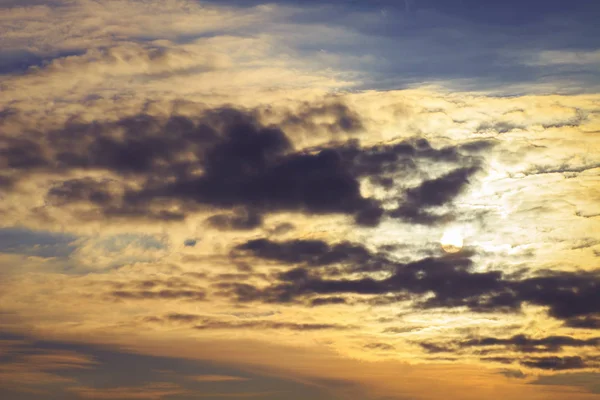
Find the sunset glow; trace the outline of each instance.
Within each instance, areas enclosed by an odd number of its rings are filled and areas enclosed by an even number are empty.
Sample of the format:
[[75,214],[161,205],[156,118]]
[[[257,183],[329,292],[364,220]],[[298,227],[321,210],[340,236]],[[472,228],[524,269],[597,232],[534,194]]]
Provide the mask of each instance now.
[[600,400],[600,2],[591,0],[272,0],[0,0],[0,400],[224,400]]

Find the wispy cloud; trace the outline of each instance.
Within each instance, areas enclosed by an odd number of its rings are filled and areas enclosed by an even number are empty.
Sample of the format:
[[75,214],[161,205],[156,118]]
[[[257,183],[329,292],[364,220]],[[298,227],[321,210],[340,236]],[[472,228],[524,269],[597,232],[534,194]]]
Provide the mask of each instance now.
[[197,375],[199,376],[194,376],[190,378],[198,382],[240,382],[247,381],[248,378],[236,376],[216,375]]

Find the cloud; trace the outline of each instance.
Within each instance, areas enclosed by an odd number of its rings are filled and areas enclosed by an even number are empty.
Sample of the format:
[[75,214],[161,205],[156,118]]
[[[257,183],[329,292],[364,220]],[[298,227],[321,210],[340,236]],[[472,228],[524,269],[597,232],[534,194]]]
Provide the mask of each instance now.
[[206,294],[204,291],[192,290],[171,290],[166,289],[158,291],[140,290],[136,291],[118,290],[111,292],[110,294],[113,298],[121,300],[154,300],[158,299],[165,300],[170,300],[183,299],[191,301],[201,301],[205,300]]
[[35,390],[46,385],[56,385],[60,386],[76,382],[73,378],[65,375],[66,372],[93,369],[100,363],[93,357],[87,354],[69,350],[39,346],[28,340],[22,338],[18,340],[4,341],[5,352],[0,352],[0,357],[3,361],[0,367],[0,391],[6,388],[20,392],[29,390]]
[[220,214],[209,217],[206,221],[210,226],[220,230],[252,230],[262,225],[262,216],[252,211],[239,209],[232,215],[224,214]]
[[347,300],[345,298],[341,297],[323,297],[321,298],[317,298],[311,299],[310,304],[312,306],[319,306],[332,305],[347,304]]
[[532,358],[521,362],[521,364],[528,367],[549,370],[558,371],[563,370],[580,369],[588,367],[585,361],[581,357],[577,356],[571,356],[569,357],[542,357]]
[[80,75],[93,79],[107,78],[116,75],[147,76],[166,77],[172,74],[188,74],[194,71],[209,70],[227,66],[227,60],[217,54],[201,54],[174,48],[164,47],[149,44],[131,43],[125,43],[107,48],[92,49],[81,55],[72,55],[54,59],[40,71],[42,76],[59,75],[76,77]]
[[[233,210],[233,214],[217,214],[206,219],[209,226],[223,230],[247,230],[259,227],[265,213],[293,211],[316,215],[331,214],[351,215],[359,226],[376,226],[385,214],[380,199],[364,197],[361,183],[366,177],[375,185],[385,190],[390,190],[399,172],[419,172],[415,160],[443,163],[478,163],[472,153],[491,146],[450,146],[434,150],[425,139],[394,144],[361,147],[356,140],[304,150],[295,150],[291,138],[276,125],[264,125],[254,111],[226,108],[204,110],[195,118],[172,116],[165,119],[146,115],[127,117],[115,122],[86,124],[69,123],[60,129],[28,134],[18,138],[3,135],[6,156],[3,163],[12,174],[7,177],[14,185],[29,179],[31,174],[46,175],[51,183],[45,197],[45,205],[54,209],[68,209],[80,219],[92,221],[104,218],[125,218],[177,222],[196,212],[213,208]],[[446,205],[467,187],[468,180],[479,168],[474,166],[460,168],[433,179],[424,181],[404,194],[406,201],[389,214],[413,222],[431,223],[440,219],[432,215],[429,219],[414,217],[430,215],[424,208]],[[322,106],[316,115],[323,116],[332,111],[329,106]],[[296,118],[311,118],[313,111],[303,110]],[[289,125],[290,115],[283,113],[281,126]],[[60,179],[59,174],[85,175],[81,177]],[[96,177],[101,171],[113,177]]]
[[198,375],[189,378],[199,382],[238,382],[245,381],[249,380],[249,378],[237,376],[219,375]]
[[[358,112],[342,102],[339,98],[334,96],[321,104],[313,104],[305,102],[288,111],[283,111],[281,117],[279,117],[282,128],[287,131],[296,132],[295,131],[327,134],[337,138],[341,134],[351,134],[363,132],[365,128],[362,118]],[[274,111],[269,107],[262,111],[263,118],[268,116]]]
[[169,314],[165,317],[167,321],[188,323],[193,322],[199,319],[199,316],[191,314],[187,314],[173,313],[174,314]]
[[501,374],[509,378],[523,379],[527,377],[527,375],[521,371],[519,370],[514,370],[507,369],[500,371]]
[[[593,65],[579,60],[594,61],[598,45],[592,38],[597,37],[598,31],[593,22],[599,11],[597,6],[581,0],[569,5],[555,1],[541,2],[528,11],[514,1],[477,3],[473,1],[447,2],[435,0],[406,2],[378,1],[366,4],[337,1],[323,3],[280,0],[275,5],[293,7],[296,12],[288,23],[297,34],[285,37],[291,44],[303,50],[303,55],[327,63],[345,71],[351,70],[362,79],[361,88],[387,90],[391,88],[407,88],[416,84],[440,82],[453,90],[489,91],[506,95],[536,91],[544,93],[567,92],[583,92],[587,83],[597,89],[593,74]],[[299,34],[306,25],[325,27],[318,31]],[[230,4],[241,6],[261,3],[231,0]],[[471,44],[467,49],[463,44],[467,41]],[[464,55],[459,58],[454,56],[458,52]]]
[[[214,359],[248,363],[249,353],[258,353],[270,367],[303,369],[310,349],[326,350],[379,367],[377,377],[354,366],[328,365],[323,377],[337,376],[328,387],[351,387],[350,398],[360,397],[345,375],[376,380],[377,395],[438,397],[452,393],[480,398],[552,396],[549,391],[510,382],[513,392],[501,390],[506,382],[495,368],[511,365],[531,375],[552,373],[551,364],[598,370],[594,331],[599,313],[596,235],[599,194],[597,188],[597,95],[491,97],[480,90],[505,94],[596,90],[591,73],[597,27],[592,22],[595,8],[588,2],[583,13],[557,14],[554,0],[530,11],[511,3],[458,5],[435,1],[413,1],[408,16],[402,2],[322,3],[279,2],[242,8],[183,0],[139,2],[120,0],[103,5],[80,0],[3,9],[0,37],[3,98],[11,100],[0,105],[0,218],[7,228],[0,235],[0,309],[18,316],[9,326],[48,335],[133,343],[144,351],[159,351],[153,340],[163,340],[169,354],[180,350],[186,358],[214,351]],[[112,388],[92,387],[86,382],[62,381],[92,396],[113,396],[119,387],[128,396],[163,396],[147,382],[164,382],[154,375],[148,379],[114,381]],[[443,254],[438,241],[445,229],[460,229],[466,246],[456,255]],[[476,390],[454,390],[473,376],[458,364],[493,376]],[[438,385],[447,370],[431,366],[425,381],[413,378],[422,365],[453,362],[451,378]],[[236,371],[193,370],[178,375],[238,376]],[[577,42],[585,61],[575,63],[568,48]],[[35,370],[40,381],[61,378],[49,370]],[[447,92],[448,87],[475,88],[477,93]],[[392,91],[415,83],[443,85]],[[292,349],[302,347],[302,361],[291,360]],[[291,345],[285,353],[271,353],[277,344]],[[249,340],[237,348],[234,336]],[[73,367],[75,375],[94,371]],[[69,363],[53,356],[56,367]],[[544,65],[530,65],[545,54]]]
[[[171,323],[187,325],[197,330],[275,330],[308,331],[335,330],[345,330],[353,328],[345,325],[331,324],[302,323],[254,319],[248,321],[230,320],[220,320],[204,316],[192,314],[171,313],[161,317],[150,316],[143,320],[147,322],[160,324]],[[261,314],[253,315],[253,317],[265,316]]]
[[384,343],[370,343],[364,346],[364,347],[371,350],[389,351],[393,351],[395,348],[394,346]]
[[426,225],[440,223],[453,217],[447,214],[445,215],[435,214],[427,210],[427,207],[445,205],[453,200],[461,194],[466,188],[469,183],[469,178],[480,169],[476,167],[463,167],[446,174],[441,177],[422,182],[419,186],[407,190],[406,195],[406,202],[402,204],[390,212],[391,217],[401,218],[411,223]]
[[[318,271],[301,268],[294,268],[279,275],[280,282],[263,288],[247,285],[220,285],[223,289],[241,301],[287,302],[303,296],[344,294],[383,295],[389,293],[404,293],[423,298],[415,305],[423,309],[466,307],[477,312],[517,312],[525,303],[548,307],[548,314],[554,318],[566,320],[575,317],[590,316],[598,312],[598,293],[599,277],[594,272],[555,272],[545,271],[534,276],[515,278],[504,276],[501,271],[476,272],[472,270],[473,260],[464,256],[431,257],[408,263],[401,263],[367,251],[363,247],[344,244],[331,247],[320,241],[294,241],[279,243],[264,239],[257,239],[238,246],[238,249],[249,250],[256,256],[292,264],[304,263],[308,266],[316,266],[347,262],[356,265],[348,271],[391,271],[391,276],[379,280],[368,277],[357,279],[324,279]],[[423,299],[426,294],[433,295]],[[341,253],[335,250],[344,249]]]
[[527,353],[532,352],[554,352],[561,351],[563,347],[597,347],[600,343],[600,337],[585,339],[578,339],[567,336],[554,336],[535,339],[522,335],[515,335],[515,336],[503,339],[499,338],[488,337],[472,339],[458,343],[458,346],[462,348],[475,347],[502,346],[513,349],[517,351]]
[[428,353],[437,354],[435,353],[440,353],[451,352],[451,349],[432,343],[420,343],[419,345]]
[[194,247],[197,243],[198,241],[195,239],[186,239],[184,242],[184,246],[189,247]]
[[47,351],[40,354],[26,354],[21,356],[20,360],[28,364],[32,365],[41,370],[55,370],[78,369],[84,369],[93,368],[97,363],[95,360],[86,355],[70,351],[65,351],[56,350],[52,351]]
[[198,330],[215,330],[256,329],[267,329],[301,331],[341,330],[346,330],[351,327],[334,324],[295,323],[289,322],[267,321],[255,320],[257,321],[240,322],[212,321],[208,320],[199,325],[195,325],[194,328]]
[[579,339],[569,336],[553,336],[538,338],[533,338],[521,334],[506,338],[483,337],[441,344],[421,343],[421,345],[426,351],[435,353],[440,352],[455,352],[463,349],[480,348],[490,348],[485,353],[511,351],[522,353],[540,353],[549,352],[554,353],[562,351],[564,347],[573,348],[580,348],[585,347],[596,348],[600,343],[600,337],[595,337],[587,339]]
[[548,376],[541,376],[531,384],[544,385],[573,386],[583,387],[594,393],[600,392],[600,387],[598,383],[598,374],[592,373],[573,373],[555,374]]
[[[235,109],[221,109],[207,112],[198,124],[184,117],[174,117],[163,123],[152,117],[129,118],[104,126],[67,126],[63,130],[47,133],[48,141],[44,149],[33,139],[16,139],[4,137],[7,146],[5,164],[16,172],[34,170],[56,173],[62,170],[107,170],[122,175],[121,179],[69,179],[55,184],[47,193],[47,204],[58,207],[82,203],[101,210],[104,216],[140,216],[168,220],[181,220],[194,202],[223,208],[250,207],[256,210],[245,216],[214,216],[207,222],[216,227],[244,228],[258,226],[260,217],[256,212],[283,210],[296,210],[314,213],[356,213],[359,221],[377,205],[361,196],[358,181],[347,171],[334,151],[323,150],[316,154],[292,153],[289,138],[277,127],[261,126],[254,116]],[[156,197],[179,200],[179,209],[158,209],[153,211],[151,203]],[[134,189],[122,179],[129,177],[141,181],[142,189]],[[90,209],[81,216],[94,216]],[[124,138],[118,139],[119,132],[124,132]]]
[[299,239],[282,242],[277,242],[263,238],[261,239],[255,239],[236,246],[233,253],[235,255],[242,255],[246,253],[262,259],[273,260],[289,264],[305,264],[309,266],[322,266],[334,264],[360,264],[365,265],[368,263],[377,269],[377,262],[382,263],[386,261],[385,259],[377,260],[377,256],[373,254],[363,246],[359,244],[344,242],[332,245],[320,240],[303,240]]
[[472,167],[467,168],[462,168],[451,172],[439,178],[426,181],[416,188],[411,189],[407,191],[407,196],[410,203],[416,203],[420,205],[433,206],[437,206],[445,204],[459,195],[468,183],[468,179],[479,169]]
[[174,383],[160,382],[153,383],[138,387],[97,388],[82,386],[71,387],[68,390],[83,398],[90,399],[144,399],[157,400],[176,395],[182,395],[189,392]]
[[565,325],[572,328],[593,329],[600,329],[600,317],[590,316],[583,317],[577,317],[568,319],[565,323]]

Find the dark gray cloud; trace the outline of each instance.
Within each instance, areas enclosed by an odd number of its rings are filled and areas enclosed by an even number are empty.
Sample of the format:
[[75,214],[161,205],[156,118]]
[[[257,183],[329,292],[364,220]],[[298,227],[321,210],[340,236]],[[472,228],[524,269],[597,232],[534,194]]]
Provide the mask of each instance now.
[[169,314],[164,318],[169,321],[179,322],[190,323],[198,320],[200,317],[196,315],[190,314],[172,313],[174,314]]
[[[568,336],[550,336],[536,339],[523,335],[516,335],[508,338],[487,337],[440,343],[426,342],[419,343],[425,352],[432,354],[444,353],[457,354],[463,354],[470,350],[479,355],[487,355],[495,352],[499,355],[480,357],[482,361],[507,365],[516,363],[530,368],[546,370],[572,370],[595,367],[598,361],[595,357],[563,356],[551,355],[536,357],[529,356],[535,353],[560,353],[564,348],[597,349],[600,344],[600,338],[579,339]],[[510,377],[521,378],[525,376],[521,371],[509,370],[500,371]],[[516,352],[518,355],[503,355],[507,353]]]
[[[570,324],[594,325],[596,316],[600,311],[600,275],[596,272],[579,271],[565,272],[539,271],[533,274],[506,275],[501,271],[476,272],[469,252],[439,257],[430,257],[408,263],[400,263],[389,258],[383,253],[374,253],[357,244],[344,243],[332,245],[316,240],[294,240],[283,242],[275,242],[268,239],[255,239],[237,246],[235,250],[248,252],[254,257],[277,261],[296,266],[277,275],[278,281],[266,287],[257,287],[252,285],[222,284],[223,295],[230,295],[242,302],[254,301],[281,302],[295,301],[300,298],[324,295],[358,294],[378,297],[393,294],[404,295],[399,301],[413,300],[419,308],[465,308],[478,312],[518,312],[524,303],[547,307],[550,316]],[[326,278],[327,274],[335,277],[335,271],[313,267],[347,263],[344,272],[360,272],[365,274],[376,271],[386,271],[391,275],[384,279],[374,279],[367,276],[356,279],[341,278],[337,279]]]
[[114,180],[104,179],[80,178],[82,179],[73,179],[60,182],[49,190],[46,197],[48,203],[54,206],[63,206],[78,201],[87,202],[101,206],[107,206],[111,201],[115,195],[110,191],[110,184]]
[[540,357],[532,358],[519,362],[523,365],[532,368],[557,371],[564,370],[569,370],[582,369],[588,367],[588,365],[582,357],[576,356],[559,357],[555,356],[549,357]]
[[[374,271],[389,269],[392,274],[388,279],[378,280],[367,277],[359,279],[323,279],[316,269],[307,270],[301,267],[292,269],[279,275],[280,283],[261,289],[245,286],[241,294],[246,301],[260,299],[268,301],[289,301],[297,297],[316,295],[330,295],[346,293],[369,295],[383,295],[388,293],[401,292],[416,295],[423,295],[433,291],[440,306],[453,306],[454,302],[467,298],[473,298],[501,288],[500,279],[501,274],[497,272],[483,273],[473,273],[468,271],[472,264],[468,258],[455,258],[451,257],[429,258],[406,264],[399,263],[374,256],[375,262],[362,255],[366,260],[351,267],[355,271]],[[318,242],[308,255],[330,254]],[[306,254],[296,251],[288,261],[304,263]],[[332,259],[331,263],[349,260],[347,258]],[[317,258],[312,261],[313,265],[324,264]],[[432,303],[423,303],[423,307],[438,306]],[[230,288],[234,294],[239,295],[238,288]],[[314,251],[318,247],[326,251]],[[272,257],[273,253],[268,253],[267,257]],[[279,260],[285,259],[278,255]]]
[[[416,187],[408,189],[398,208],[390,215],[418,223],[435,223],[438,217],[427,218],[431,209],[451,202],[463,190],[481,163],[481,153],[494,145],[484,141],[435,149],[424,139],[413,139],[398,143],[364,147],[356,139],[298,151],[281,128],[303,123],[311,125],[316,117],[331,114],[337,130],[352,133],[361,127],[360,116],[338,101],[331,103],[306,105],[293,115],[284,115],[280,127],[261,124],[259,114],[276,112],[268,109],[247,111],[225,108],[208,110],[194,119],[175,115],[165,120],[145,115],[128,117],[112,123],[66,124],[63,129],[47,132],[25,132],[18,137],[0,135],[0,164],[8,173],[3,180],[12,185],[33,173],[52,174],[53,185],[46,195],[46,205],[67,208],[74,204],[87,204],[90,209],[74,211],[83,219],[112,218],[143,218],[177,222],[204,206],[225,210],[207,219],[208,225],[225,230],[250,230],[262,225],[262,214],[280,211],[298,211],[310,214],[344,214],[353,216],[357,224],[369,226],[377,225],[384,212],[379,200],[365,198],[360,192],[360,179],[370,179],[372,183],[387,189],[402,183],[397,181],[404,174],[421,174],[418,161],[445,163],[454,170],[438,178],[426,180]],[[116,177],[103,179],[89,177],[59,179],[67,171],[82,171],[108,170]]]
[[452,350],[451,348],[440,345],[433,343],[419,343],[420,346],[428,353],[434,354],[438,353],[442,353],[451,352]]
[[431,206],[439,206],[448,203],[461,193],[469,182],[469,178],[478,171],[478,168],[472,167],[468,167],[455,170],[435,179],[425,181],[418,186],[407,191],[406,195],[408,199],[409,203],[413,204]]
[[533,338],[523,334],[505,338],[487,337],[477,338],[473,338],[461,341],[440,344],[428,343],[419,343],[428,352],[436,353],[441,352],[455,352],[468,349],[476,348],[493,348],[485,351],[488,353],[492,351],[503,352],[508,350],[523,353],[528,353],[561,352],[565,347],[580,348],[586,347],[595,348],[600,346],[600,337],[585,339],[579,339],[568,336],[551,336],[540,338]]
[[323,297],[321,298],[317,298],[311,299],[310,304],[312,306],[318,306],[333,305],[346,304],[347,302],[346,298],[340,297]]
[[317,214],[338,213],[359,215],[371,209],[380,207],[374,202],[361,197],[358,180],[346,170],[336,152],[332,150],[323,150],[316,154],[285,154],[289,144],[281,131],[273,130],[257,133],[234,130],[225,142],[215,147],[207,156],[204,175],[198,178],[184,178],[175,183],[148,189],[130,196],[131,201],[143,202],[148,199],[159,196],[187,199],[200,203],[226,208],[245,206],[264,212],[279,210],[294,210]]
[[348,242],[343,242],[332,245],[320,240],[304,240],[300,239],[278,242],[264,238],[252,240],[236,246],[232,254],[237,255],[249,254],[259,258],[278,261],[289,264],[305,264],[309,266],[322,266],[334,264],[346,264],[359,265],[365,270],[368,264],[374,270],[382,269],[384,263],[388,263],[387,259],[372,253],[362,245]]
[[406,199],[395,209],[388,214],[393,217],[402,219],[411,223],[429,225],[452,219],[452,216],[447,214],[434,214],[426,208],[448,204],[464,191],[469,183],[469,178],[479,171],[478,167],[473,166],[456,169],[438,178],[426,180],[416,187],[406,191]]
[[187,247],[193,247],[197,244],[197,240],[195,239],[186,239],[184,242],[184,246]]
[[515,299],[520,299],[538,305],[549,307],[549,315],[560,319],[590,315],[600,312],[600,273],[596,272],[582,272],[550,272],[518,282],[512,285],[517,292]]
[[600,329],[600,314],[597,316],[593,316],[591,315],[582,317],[578,317],[570,318],[566,320],[565,325],[572,328],[591,329]]
[[552,336],[535,339],[524,335],[516,335],[509,338],[502,338],[486,337],[466,340],[458,343],[458,347],[462,348],[477,347],[500,346],[509,347],[513,350],[526,353],[531,352],[556,352],[562,350],[563,347],[596,347],[600,345],[600,337],[585,339],[578,339],[568,336]]
[[215,295],[219,296],[234,297],[239,302],[246,303],[244,302],[263,301],[269,301],[264,290],[262,290],[251,284],[236,282],[220,282],[213,285],[216,290]]
[[[205,204],[223,208],[248,207],[254,209],[247,218],[217,216],[209,221],[215,226],[241,228],[259,225],[260,219],[257,212],[280,210],[295,210],[313,213],[358,213],[378,206],[360,195],[358,182],[344,167],[335,151],[324,150],[316,154],[293,153],[288,137],[277,127],[262,127],[253,115],[231,109],[221,109],[207,112],[199,123],[180,117],[173,117],[164,123],[148,115],[126,118],[113,124],[71,125],[46,135],[34,134],[22,138],[0,137],[3,147],[0,157],[0,164],[18,178],[21,173],[36,171],[57,173],[66,170],[106,169],[142,182],[143,190],[134,190],[119,182],[87,178],[60,182],[48,192],[47,200],[51,205],[64,206],[76,202],[87,202],[99,207],[106,216],[147,216],[163,219],[180,219],[195,204]],[[171,198],[180,202],[182,211],[152,210],[150,204],[156,198]],[[181,154],[192,151],[197,161],[181,161]],[[204,174],[197,178],[196,169],[204,170]],[[125,131],[123,137],[117,137],[116,131]]]
[[450,221],[455,218],[449,214],[441,214],[422,209],[420,209],[417,205],[408,203],[409,204],[403,204],[390,211],[389,215],[394,218],[397,218],[412,224],[429,225],[435,225],[444,222]]

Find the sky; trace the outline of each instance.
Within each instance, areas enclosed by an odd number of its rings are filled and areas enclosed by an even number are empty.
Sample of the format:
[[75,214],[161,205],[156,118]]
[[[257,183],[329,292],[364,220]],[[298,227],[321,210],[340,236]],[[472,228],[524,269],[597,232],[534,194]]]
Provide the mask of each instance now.
[[10,400],[146,399],[150,400],[233,399],[282,400],[526,400],[600,400],[600,25],[600,3],[586,0],[345,0],[213,0],[0,0],[0,398]]

